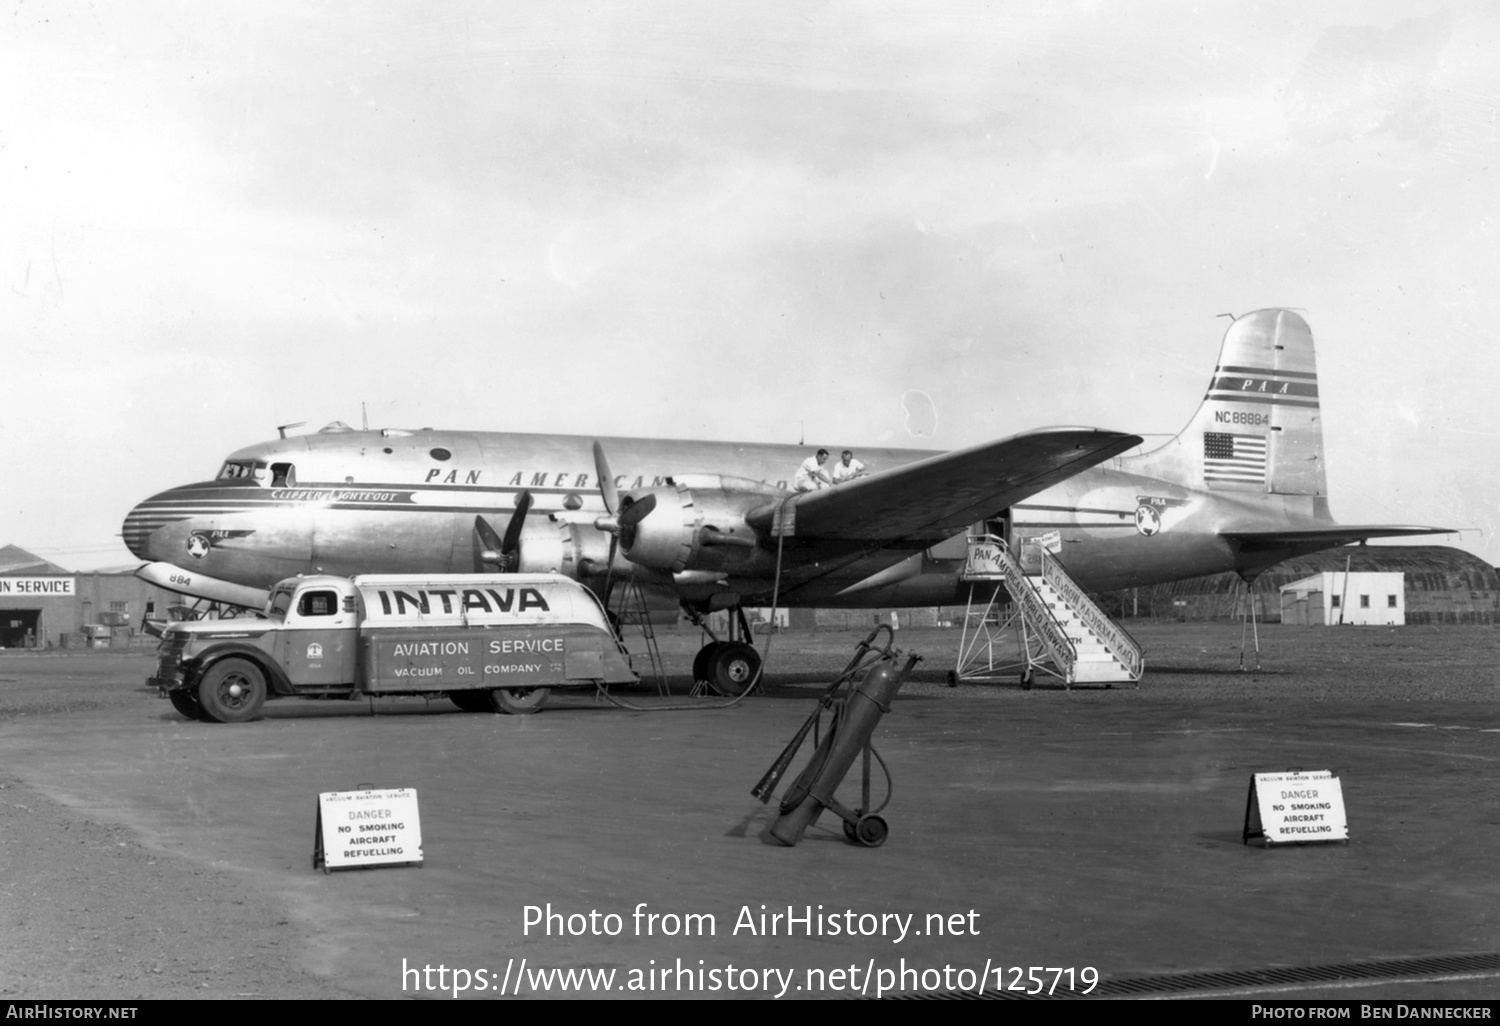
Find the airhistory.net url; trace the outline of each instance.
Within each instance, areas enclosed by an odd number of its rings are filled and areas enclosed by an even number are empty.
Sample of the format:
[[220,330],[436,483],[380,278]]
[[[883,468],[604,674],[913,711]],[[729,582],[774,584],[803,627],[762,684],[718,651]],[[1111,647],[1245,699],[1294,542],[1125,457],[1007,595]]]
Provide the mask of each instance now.
[[529,966],[527,958],[508,958],[504,971],[411,965],[402,958],[402,992],[448,992],[454,998],[467,994],[503,997],[530,994],[590,993],[654,994],[743,993],[778,997],[832,993],[879,998],[890,994],[1018,992],[1034,995],[1065,993],[1089,994],[1099,983],[1098,971],[1092,967],[1008,967],[986,962],[983,969],[951,966],[920,969],[901,959],[896,967],[877,967],[875,960],[833,969],[763,967],[755,968],[729,964],[711,967],[700,958],[695,966],[678,958],[673,965],[657,965],[653,958],[644,968],[593,967],[565,968]]

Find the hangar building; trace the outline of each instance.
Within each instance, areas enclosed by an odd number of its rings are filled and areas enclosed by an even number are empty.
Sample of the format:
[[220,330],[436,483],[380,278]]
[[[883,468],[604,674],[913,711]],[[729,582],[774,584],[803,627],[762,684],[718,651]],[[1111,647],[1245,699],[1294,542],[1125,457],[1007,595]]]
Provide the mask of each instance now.
[[0,649],[14,648],[153,647],[157,640],[141,632],[141,623],[147,615],[165,619],[167,608],[182,598],[134,577],[133,570],[72,572],[13,545],[0,546]]
[[1405,625],[1405,591],[1404,574],[1399,572],[1357,572],[1326,571],[1286,585],[1280,589],[1281,623],[1306,626],[1363,625]]
[[[1407,624],[1500,624],[1500,577],[1495,568],[1472,554],[1456,548],[1431,545],[1356,545],[1336,548],[1281,562],[1259,577],[1251,590],[1256,616],[1264,622],[1277,622],[1281,617],[1281,588],[1307,578],[1326,573],[1401,573],[1405,584],[1401,597]],[[1239,619],[1245,611],[1247,588],[1236,574],[1228,573],[1111,593],[1105,597],[1107,611],[1129,617],[1190,620]]]

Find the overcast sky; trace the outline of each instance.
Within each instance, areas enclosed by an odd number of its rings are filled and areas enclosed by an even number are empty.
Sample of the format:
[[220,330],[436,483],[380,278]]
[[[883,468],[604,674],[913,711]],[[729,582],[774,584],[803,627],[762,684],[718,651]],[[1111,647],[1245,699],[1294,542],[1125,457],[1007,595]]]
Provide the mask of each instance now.
[[211,476],[228,451],[273,437],[281,423],[369,425],[644,435],[950,448],[1060,422],[1168,435],[1183,427],[1201,399],[1230,313],[1277,305],[1302,309],[1317,339],[1332,510],[1342,521],[1423,523],[1470,529],[1448,541],[1500,562],[1500,474],[1495,473],[1500,167],[1500,9],[1489,3],[555,3],[83,3],[16,0],[0,28],[0,209],[3,472],[0,537],[76,570],[132,562],[117,535],[131,505],[166,487]]

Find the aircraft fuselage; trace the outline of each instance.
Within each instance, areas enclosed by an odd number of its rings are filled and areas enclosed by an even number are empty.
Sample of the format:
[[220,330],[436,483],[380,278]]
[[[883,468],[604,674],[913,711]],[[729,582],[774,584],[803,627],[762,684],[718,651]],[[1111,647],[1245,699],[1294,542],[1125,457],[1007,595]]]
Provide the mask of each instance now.
[[[535,499],[521,538],[522,569],[577,574],[588,560],[597,568],[608,558],[609,537],[587,522],[605,513],[591,449],[593,439],[575,436],[421,431],[410,432],[344,431],[293,437],[240,449],[228,457],[218,479],[170,489],[141,503],[125,520],[125,540],[137,557],[179,565],[184,571],[259,589],[298,573],[468,572],[477,569],[474,519],[478,514],[503,527],[523,490]],[[1212,528],[1214,511],[1223,511],[1225,499],[1129,472],[1134,457],[1123,456],[1047,490],[1008,511],[1013,543],[1055,533],[1053,547],[1077,579],[1090,590],[1106,590],[1232,569],[1236,555]],[[933,547],[874,550],[834,573],[779,596],[784,604],[865,607],[952,604],[968,598],[962,537]],[[732,475],[786,489],[813,447],[605,437],[617,489],[626,492],[694,473]],[[747,605],[770,603],[775,551],[765,539],[727,573],[727,588]],[[933,455],[924,450],[861,448],[856,454],[873,474]],[[678,583],[677,592],[701,601],[726,585]],[[884,570],[888,581],[849,591]],[[631,573],[634,568],[616,554],[616,573]],[[1154,502],[1154,515],[1138,512]]]

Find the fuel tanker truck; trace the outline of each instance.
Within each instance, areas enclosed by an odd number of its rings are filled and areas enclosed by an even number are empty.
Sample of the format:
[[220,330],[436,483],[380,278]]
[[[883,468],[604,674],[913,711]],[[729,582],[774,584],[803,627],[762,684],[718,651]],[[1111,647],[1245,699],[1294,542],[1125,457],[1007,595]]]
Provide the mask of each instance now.
[[551,574],[301,576],[274,585],[261,618],[174,622],[164,629],[155,674],[147,681],[183,715],[213,722],[243,722],[256,718],[266,700],[285,697],[446,696],[462,710],[531,714],[543,706],[552,688],[585,688],[638,681],[597,597],[573,579]]

